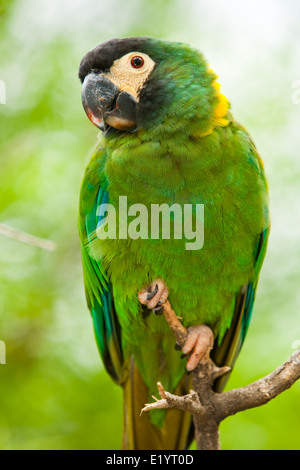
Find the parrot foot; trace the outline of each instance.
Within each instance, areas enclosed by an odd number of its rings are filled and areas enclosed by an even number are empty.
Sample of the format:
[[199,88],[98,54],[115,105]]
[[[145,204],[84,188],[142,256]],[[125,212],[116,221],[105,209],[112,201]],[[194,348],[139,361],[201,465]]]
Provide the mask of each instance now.
[[209,360],[210,356],[210,352],[213,347],[214,341],[214,336],[212,330],[208,326],[204,325],[196,325],[188,328],[188,336],[182,349],[183,354],[186,355],[190,354],[187,363],[186,368],[188,372],[192,372],[196,368],[199,363],[205,363]]
[[168,288],[162,280],[158,279],[149,285],[148,289],[144,289],[138,293],[138,298],[141,304],[146,305],[148,309],[153,311],[153,313],[157,314],[161,314],[163,310],[163,305],[166,301],[168,297]]

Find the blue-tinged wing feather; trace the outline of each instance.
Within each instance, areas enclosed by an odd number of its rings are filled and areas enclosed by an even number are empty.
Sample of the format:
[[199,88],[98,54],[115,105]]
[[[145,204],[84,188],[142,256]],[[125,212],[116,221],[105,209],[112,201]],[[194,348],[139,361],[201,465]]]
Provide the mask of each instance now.
[[[252,314],[259,273],[262,265],[266,250],[269,231],[269,227],[260,234],[257,244],[254,257],[255,261],[255,271],[254,278],[250,281],[248,285],[243,286],[240,292],[236,297],[235,304],[235,309],[231,325],[224,336],[220,345],[218,343],[218,338],[216,338],[215,347],[212,353],[212,357],[215,363],[219,366],[225,366],[233,367],[244,341],[250,322]],[[217,381],[215,385],[216,391],[221,392],[225,386],[229,376],[228,374]]]
[[104,364],[108,372],[117,383],[122,382],[122,375],[123,357],[121,345],[121,335],[120,326],[115,311],[112,288],[107,275],[100,261],[94,259],[90,254],[87,241],[94,239],[97,230],[103,219],[97,215],[97,210],[100,204],[107,204],[109,199],[108,193],[104,187],[99,185],[99,181],[95,186],[88,180],[90,173],[88,172],[82,186],[81,196],[80,217],[80,235],[82,242],[82,253],[84,280],[87,302],[92,316],[97,345]]

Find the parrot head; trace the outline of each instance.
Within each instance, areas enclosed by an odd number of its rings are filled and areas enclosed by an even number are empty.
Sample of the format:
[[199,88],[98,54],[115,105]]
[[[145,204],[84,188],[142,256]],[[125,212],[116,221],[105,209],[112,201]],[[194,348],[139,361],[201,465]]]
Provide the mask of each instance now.
[[106,133],[112,130],[124,132],[135,132],[140,129],[156,129],[158,125],[162,132],[174,132],[185,123],[190,127],[193,121],[204,136],[210,133],[215,125],[227,125],[228,102],[224,96],[220,94],[215,75],[199,52],[182,43],[176,43],[145,37],[132,37],[134,38],[113,39],[100,44],[85,55],[80,64],[79,77],[82,83],[82,101],[86,114],[93,124]]

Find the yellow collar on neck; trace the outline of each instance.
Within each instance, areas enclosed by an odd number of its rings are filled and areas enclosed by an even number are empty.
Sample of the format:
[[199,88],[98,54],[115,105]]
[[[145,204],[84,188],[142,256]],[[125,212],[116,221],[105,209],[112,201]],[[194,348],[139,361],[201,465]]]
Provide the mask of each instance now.
[[[215,127],[225,127],[230,124],[232,119],[231,114],[229,110],[230,104],[226,97],[220,92],[221,85],[215,80],[212,84],[216,91],[216,95],[218,100],[218,102],[214,110],[208,129],[205,130],[195,134],[192,134],[196,137],[204,137],[210,135],[213,131]],[[215,74],[212,69],[207,69],[211,72],[218,78]]]

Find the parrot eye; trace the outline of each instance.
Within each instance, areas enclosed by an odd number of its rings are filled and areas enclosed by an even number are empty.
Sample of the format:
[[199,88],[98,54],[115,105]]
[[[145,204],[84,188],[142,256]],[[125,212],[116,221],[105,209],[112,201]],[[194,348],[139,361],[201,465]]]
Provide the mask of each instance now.
[[141,68],[144,64],[144,59],[140,56],[134,56],[131,60],[131,66],[134,68]]

